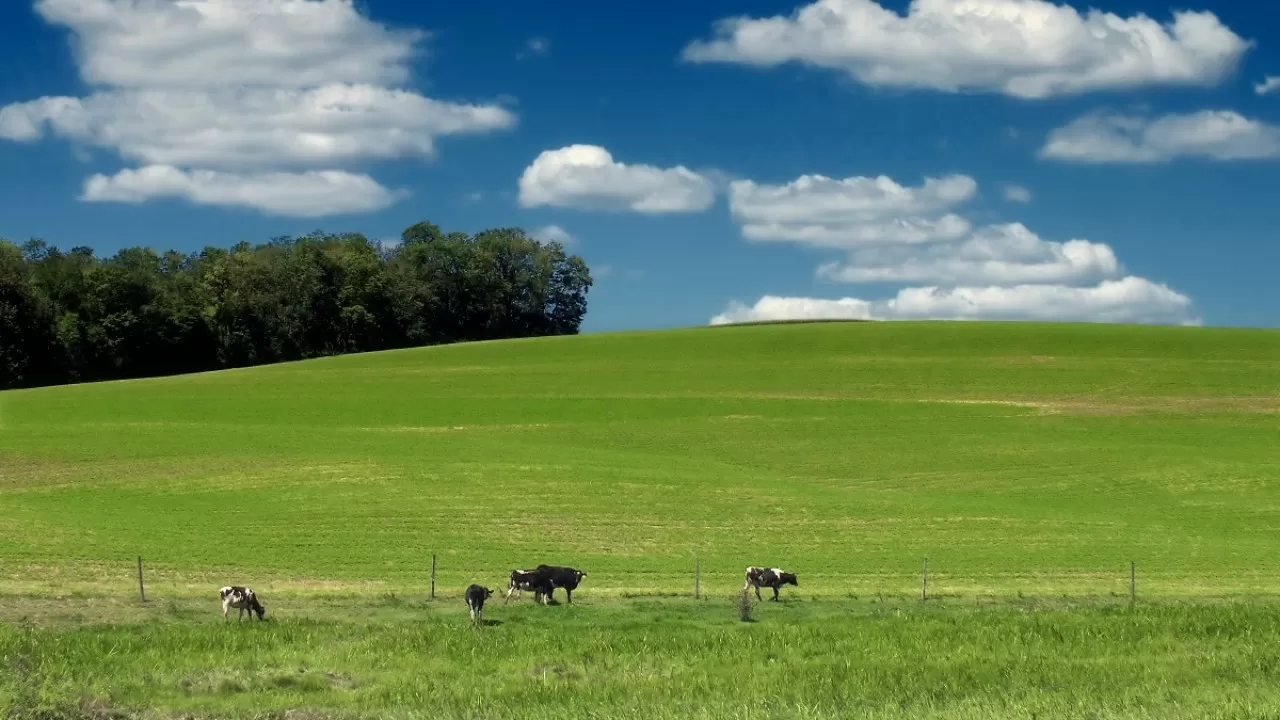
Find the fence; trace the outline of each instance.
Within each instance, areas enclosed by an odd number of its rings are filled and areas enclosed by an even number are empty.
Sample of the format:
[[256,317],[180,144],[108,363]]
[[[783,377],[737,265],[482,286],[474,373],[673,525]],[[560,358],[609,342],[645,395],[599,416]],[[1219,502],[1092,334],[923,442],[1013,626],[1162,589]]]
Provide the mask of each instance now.
[[[700,558],[694,556],[692,575],[692,598],[701,600],[701,567]],[[920,599],[922,603],[929,601],[928,580],[928,557],[922,559],[920,582]],[[139,597],[140,603],[146,603],[144,568],[143,558],[140,554],[137,558],[137,576]],[[436,600],[437,573],[438,567],[438,556],[432,553],[431,561],[429,599]],[[1131,603],[1137,601],[1137,582],[1136,565],[1135,561],[1129,561],[1129,594]]]

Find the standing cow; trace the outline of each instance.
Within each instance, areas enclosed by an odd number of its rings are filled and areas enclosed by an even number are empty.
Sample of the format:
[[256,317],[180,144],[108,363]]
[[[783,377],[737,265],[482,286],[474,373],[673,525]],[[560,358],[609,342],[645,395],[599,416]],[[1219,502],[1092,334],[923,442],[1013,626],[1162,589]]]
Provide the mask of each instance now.
[[244,611],[249,611],[250,619],[256,613],[259,620],[264,620],[265,608],[260,602],[252,589],[244,586],[224,586],[218,591],[222,602],[222,614],[226,623],[229,609],[234,608],[238,610],[238,620],[243,620]]
[[745,577],[746,581],[743,590],[753,588],[758,600],[762,599],[759,590],[761,586],[772,588],[773,592],[773,601],[777,601],[779,596],[779,586],[789,584],[798,587],[797,577],[795,573],[786,572],[779,568],[769,568],[757,566],[750,566],[746,568]]
[[510,601],[512,595],[515,594],[518,600],[522,598],[523,591],[531,591],[535,593],[535,602],[541,602],[545,587],[540,583],[539,574],[534,570],[517,570],[511,572],[508,589],[504,601],[504,605]]
[[493,591],[480,585],[472,584],[465,590],[465,600],[470,612],[471,621],[475,622],[478,621],[483,625],[483,607],[486,600],[491,596]]
[[570,567],[539,565],[535,570],[538,578],[534,587],[542,586],[547,603],[552,602],[555,588],[563,588],[566,593],[568,603],[572,605],[572,591],[576,589],[587,573]]

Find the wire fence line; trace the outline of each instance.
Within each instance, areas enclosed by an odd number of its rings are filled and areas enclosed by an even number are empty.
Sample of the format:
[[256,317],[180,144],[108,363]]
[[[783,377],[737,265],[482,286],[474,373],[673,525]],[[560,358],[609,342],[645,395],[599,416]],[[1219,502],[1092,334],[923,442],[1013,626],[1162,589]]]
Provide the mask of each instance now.
[[[702,599],[705,595],[702,583],[702,567],[700,557],[694,556],[690,573],[690,586],[687,591],[672,589],[658,594],[664,597],[681,597],[686,593],[694,599]],[[919,581],[919,600],[924,603],[931,599],[929,584],[930,574],[928,557],[922,559]],[[137,555],[137,582],[139,601],[146,604],[146,573],[143,556]],[[432,553],[430,566],[428,600],[437,600],[438,562],[438,555]],[[1130,602],[1137,602],[1137,567],[1135,561],[1129,561],[1127,569],[1128,593]],[[637,592],[629,593],[624,592],[622,596],[642,596],[646,593]],[[500,588],[493,588],[495,592],[504,592],[509,588],[505,586]],[[767,588],[772,589],[767,585],[759,585],[754,589]],[[935,592],[932,599],[940,599],[940,593]],[[749,589],[744,579],[743,593]],[[955,577],[948,573],[945,577]]]

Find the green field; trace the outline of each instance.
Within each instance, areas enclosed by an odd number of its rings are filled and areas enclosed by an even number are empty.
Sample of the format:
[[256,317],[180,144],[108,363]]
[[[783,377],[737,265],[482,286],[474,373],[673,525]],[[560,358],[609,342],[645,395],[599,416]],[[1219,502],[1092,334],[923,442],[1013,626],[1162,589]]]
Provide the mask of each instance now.
[[[1268,717],[1280,715],[1280,560],[1280,332],[1255,330],[1003,323],[822,323],[597,335],[471,344],[352,356],[190,376],[0,393],[0,654],[14,671],[0,677],[0,708],[86,714],[98,707],[242,715],[302,707],[317,717],[349,713],[435,717],[828,717],[843,710],[865,717]],[[472,581],[501,588],[510,569],[545,562],[587,570],[573,607],[489,606],[492,627],[468,629],[460,592]],[[740,623],[731,602],[747,564],[776,564],[799,573],[800,584]],[[233,581],[254,586],[276,623],[224,629],[215,589]],[[136,556],[146,559],[148,603],[137,602]],[[919,603],[921,562],[928,557],[930,602]],[[1139,604],[1129,608],[1129,562],[1136,563]],[[428,601],[431,555],[438,556],[437,601]],[[226,651],[253,648],[247,665]],[[696,562],[703,598],[692,599]]]

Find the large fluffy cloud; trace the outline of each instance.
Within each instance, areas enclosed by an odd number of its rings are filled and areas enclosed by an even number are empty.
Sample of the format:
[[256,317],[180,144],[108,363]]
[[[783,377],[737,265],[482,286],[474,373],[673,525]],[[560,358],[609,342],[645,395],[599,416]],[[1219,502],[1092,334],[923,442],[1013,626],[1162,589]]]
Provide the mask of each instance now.
[[703,211],[714,202],[715,186],[710,179],[684,167],[662,168],[641,164],[617,162],[605,148],[593,145],[577,144],[540,153],[524,171],[519,180],[519,202],[523,207],[551,206],[589,210],[624,211],[652,214]]
[[1019,222],[1003,225],[984,227],[957,243],[938,243],[925,247],[890,245],[854,250],[844,261],[823,264],[817,271],[820,278],[847,283],[890,282],[894,283],[949,282],[959,284],[993,282],[1005,284],[1032,283],[1073,283],[1115,276],[1121,270],[1115,254],[1108,245],[1075,239],[1062,243],[1043,240]]
[[207,91],[157,89],[99,92],[85,98],[49,97],[0,108],[0,138],[33,139],[47,126],[57,135],[88,145],[115,149],[125,158],[136,161],[187,166],[256,167],[339,164],[361,160],[433,155],[433,137],[450,134],[482,132],[509,127],[514,122],[511,113],[499,107],[444,103],[407,91],[364,85],[331,84],[315,88],[225,88]]
[[1280,157],[1280,127],[1247,118],[1233,111],[1206,110],[1189,114],[1173,114],[1152,118],[1106,113],[1095,113],[1081,117],[1051,132],[1040,152],[1042,158],[1081,163],[1148,163],[1169,161],[1181,157],[1198,157],[1219,160],[1242,160]]
[[1086,287],[1030,284],[1006,287],[998,286],[942,288],[934,286],[906,288],[885,300],[865,300],[856,298],[826,299],[766,295],[750,306],[735,301],[709,322],[714,325],[750,322],[813,319],[910,320],[928,319],[951,320],[1024,320],[1108,322],[1187,325],[1198,325],[1202,322],[1194,313],[1189,298],[1161,284],[1131,276]]
[[958,213],[978,192],[977,183],[965,175],[926,178],[919,186],[904,186],[887,177],[853,177],[840,180],[809,175],[779,186],[739,180],[730,186],[730,207],[747,240],[787,242],[840,253],[841,258],[821,263],[815,275],[829,282],[909,285],[889,299],[872,300],[850,297],[834,300],[799,297],[763,296],[753,307],[735,303],[712,321],[716,324],[757,320],[833,318],[869,319],[944,318],[1041,319],[1197,323],[1189,299],[1167,287],[1126,273],[1111,246],[1079,238],[1062,242],[1043,239],[1025,225],[1015,222],[977,226]]
[[1044,240],[1020,223],[976,227],[957,212],[977,195],[977,182],[964,174],[924,179],[919,186],[904,186],[885,176],[837,179],[808,175],[778,186],[742,180],[730,184],[729,206],[746,239],[756,242],[788,242],[817,248],[843,251],[845,259],[825,263],[818,268],[818,277],[838,282],[938,282],[961,283],[1080,282],[1115,276],[1121,269],[1110,247],[1078,238],[1065,242]]
[[955,214],[943,212],[972,198],[978,187],[973,179],[960,175],[925,179],[920,187],[904,187],[886,176],[834,179],[819,175],[806,175],[783,185],[760,184],[749,180],[733,181],[729,187],[730,210],[746,238],[757,241],[787,241],[827,247],[849,248],[867,244],[890,242],[922,243],[941,238],[959,237],[969,230],[969,223]]
[[151,165],[136,170],[126,169],[112,176],[97,174],[87,180],[82,198],[86,201],[136,203],[159,198],[180,198],[198,204],[228,207],[251,207],[270,214],[300,217],[317,217],[332,214],[366,212],[386,208],[400,198],[400,193],[388,190],[366,175],[331,170],[300,173],[271,173],[239,174],[205,170],[185,171],[171,166]]
[[[301,178],[284,204],[245,191],[234,204],[276,213],[312,216],[378,208],[400,196],[367,176],[347,171],[355,164],[392,158],[433,156],[437,137],[502,130],[515,124],[514,114],[497,105],[457,103],[428,98],[406,87],[424,32],[388,28],[361,15],[351,0],[37,0],[36,10],[45,20],[72,30],[81,78],[97,89],[86,97],[45,97],[0,108],[0,138],[30,142],[49,132],[83,146],[110,149],[143,168],[110,178],[95,176],[89,183],[118,189],[104,194],[86,184],[85,197],[135,202],[175,194],[175,187],[219,188],[216,192],[184,190],[180,194],[196,203],[227,204],[226,183],[241,182],[260,187],[277,187],[290,172]],[[351,187],[354,178],[362,189],[348,202],[333,202],[335,179]]]
[[914,87],[952,92],[972,90],[1032,98],[1153,85],[1213,85],[1234,70],[1250,43],[1222,24],[1212,12],[1178,11],[1164,24],[1142,14],[1124,17],[1094,9],[1082,14],[1069,5],[1037,0],[912,0],[903,16],[871,0],[817,0],[786,16],[725,18],[716,25],[714,39],[693,42],[684,49],[684,59],[696,62],[723,62],[765,67],[794,62],[843,71],[866,85]]

